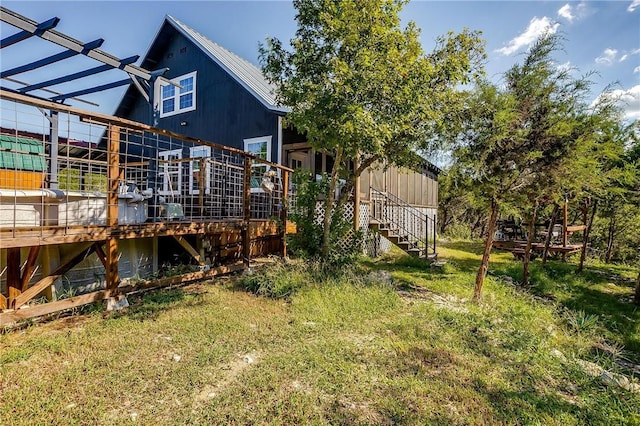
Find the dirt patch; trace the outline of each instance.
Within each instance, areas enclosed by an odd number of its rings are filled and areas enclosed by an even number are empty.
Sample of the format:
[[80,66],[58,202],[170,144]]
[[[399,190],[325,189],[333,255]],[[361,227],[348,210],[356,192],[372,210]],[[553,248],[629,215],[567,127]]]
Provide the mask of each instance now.
[[447,295],[443,296],[422,287],[414,286],[409,286],[407,290],[399,290],[398,293],[403,300],[409,304],[413,303],[417,300],[422,301],[432,301],[436,308],[449,310],[460,313],[468,313],[469,311],[464,305],[467,301],[467,299],[460,299],[453,295]]
[[350,401],[345,398],[342,398],[337,401],[338,405],[338,409],[348,420],[344,423],[351,424],[361,424],[390,425],[394,424],[393,420],[383,415],[367,402],[354,402]]
[[224,372],[222,377],[215,383],[205,385],[195,396],[193,405],[195,409],[201,404],[216,397],[226,390],[244,371],[260,361],[261,355],[259,352],[254,351],[247,354],[237,354],[235,358],[221,368]]

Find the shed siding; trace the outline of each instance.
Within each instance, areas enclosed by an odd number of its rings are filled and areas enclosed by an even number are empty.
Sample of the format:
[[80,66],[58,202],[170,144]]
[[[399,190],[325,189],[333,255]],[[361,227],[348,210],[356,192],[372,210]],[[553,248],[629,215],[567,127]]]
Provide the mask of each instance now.
[[369,172],[361,174],[361,192],[363,195],[363,199],[368,199],[370,182],[372,188],[395,195],[410,204],[416,206],[432,208],[436,208],[438,203],[437,180],[436,175],[430,172],[421,173],[405,168],[390,167],[385,172],[380,164],[371,168]]

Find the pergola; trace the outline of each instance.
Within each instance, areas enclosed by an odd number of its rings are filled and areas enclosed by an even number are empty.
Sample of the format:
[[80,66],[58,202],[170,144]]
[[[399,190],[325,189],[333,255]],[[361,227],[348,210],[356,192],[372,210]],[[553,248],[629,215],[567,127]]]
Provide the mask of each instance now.
[[[120,59],[98,48],[105,42],[102,38],[87,42],[82,42],[55,30],[61,19],[55,17],[39,23],[6,8],[0,6],[0,21],[17,28],[19,32],[0,40],[0,50],[34,37],[38,37],[61,47],[62,51],[56,54],[19,66],[0,72],[1,79],[17,83],[24,86],[13,90],[23,94],[31,94],[35,91],[46,92],[48,96],[37,96],[43,99],[58,102],[63,102],[69,99],[118,87],[133,83],[148,101],[153,105],[153,86],[156,79],[160,78],[168,69],[150,71],[133,64],[139,59],[139,55]],[[59,62],[78,55],[83,55],[96,61],[102,65],[36,83],[26,83],[16,80],[14,76]],[[117,68],[127,74],[128,78],[97,86],[89,87],[67,93],[57,93],[50,87],[109,71]]]
[[[19,31],[0,40],[0,49],[7,48],[34,37],[38,37],[62,48],[60,52],[13,68],[0,70],[0,79],[18,85],[18,88],[8,88],[0,84],[0,89],[14,92],[61,104],[70,99],[96,106],[98,105],[81,98],[82,96],[123,86],[132,83],[140,92],[150,105],[150,116],[152,124],[157,125],[158,110],[154,107],[154,86],[157,79],[179,86],[163,77],[168,68],[150,71],[133,64],[140,58],[136,55],[121,59],[100,49],[105,39],[100,38],[86,43],[55,30],[60,21],[57,16],[42,22],[36,22],[0,5],[0,22],[14,26]],[[100,65],[59,76],[35,83],[18,80],[16,76],[70,59],[81,54],[96,61]],[[51,125],[49,132],[52,156],[49,168],[50,174],[49,189],[58,189],[57,166],[57,157],[59,133],[58,113],[52,110],[48,111],[40,109]],[[127,75],[127,78],[103,84],[89,86],[63,94],[51,88],[69,82],[77,82],[81,86],[82,79],[112,70],[120,70]]]

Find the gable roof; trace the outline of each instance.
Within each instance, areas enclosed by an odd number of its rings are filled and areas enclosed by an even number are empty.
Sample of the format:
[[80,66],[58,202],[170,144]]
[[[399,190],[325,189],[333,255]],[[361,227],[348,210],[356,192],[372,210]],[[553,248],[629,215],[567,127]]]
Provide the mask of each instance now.
[[282,113],[290,112],[289,108],[278,105],[275,96],[275,86],[267,81],[258,67],[216,43],[210,40],[201,34],[170,15],[165,15],[165,22],[174,27],[177,31],[190,40],[206,54],[210,58],[222,68],[242,86],[247,90],[267,108],[272,111]]

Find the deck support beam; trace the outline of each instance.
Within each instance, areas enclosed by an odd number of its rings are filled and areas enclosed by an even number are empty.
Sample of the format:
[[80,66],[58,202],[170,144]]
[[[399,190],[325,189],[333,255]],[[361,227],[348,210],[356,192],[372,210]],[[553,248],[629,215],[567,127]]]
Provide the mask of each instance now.
[[18,295],[14,301],[10,300],[9,308],[17,309],[39,294],[63,275],[83,260],[87,258],[94,250],[94,245],[83,249],[75,256],[68,261],[58,266],[52,274],[43,278],[30,287],[24,292]]
[[40,246],[31,246],[29,252],[26,264],[22,273],[21,282],[21,292],[26,291],[30,280],[36,268],[36,261],[38,257],[40,250]]
[[280,219],[282,228],[281,235],[281,257],[287,257],[287,245],[286,241],[287,229],[288,203],[289,172],[287,170],[283,170],[282,173],[283,174],[282,181],[282,198],[281,202],[282,206]]
[[[109,130],[109,136],[107,154],[107,163],[108,161],[107,176],[108,187],[107,194],[107,227],[118,227],[118,189],[120,178],[119,151],[120,147],[120,127],[115,125],[110,125]],[[118,239],[112,235],[106,240],[106,264],[105,268],[106,274],[106,286],[109,293],[112,297],[117,292],[117,288],[120,281],[118,273]]]
[[200,266],[204,266],[205,263],[199,252],[182,236],[178,235],[175,235],[174,238],[198,263]]
[[249,268],[251,249],[250,251],[251,236],[250,229],[251,207],[251,183],[252,161],[251,157],[245,157],[244,168],[243,205],[244,221],[242,233],[242,238],[243,260],[245,267]]
[[11,306],[15,303],[15,299],[21,294],[20,265],[20,248],[11,248],[7,250],[7,280],[8,296],[9,306]]
[[[20,321],[62,311],[106,299],[110,297],[109,292],[103,290],[62,300],[35,306],[28,309],[23,309],[0,313],[0,328]],[[225,265],[213,268],[211,270],[198,272],[151,281],[141,283],[127,288],[123,288],[123,292],[129,293],[142,290],[160,288],[172,285],[181,285],[198,280],[239,271],[245,267],[241,262],[235,264]],[[2,302],[0,297],[0,307]]]
[[104,266],[106,272],[107,266],[107,257],[102,247],[102,243],[96,241],[93,245],[93,249],[103,265]]

